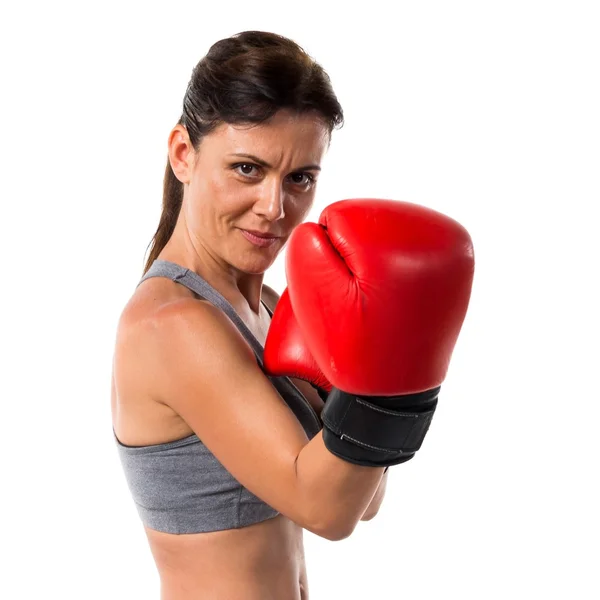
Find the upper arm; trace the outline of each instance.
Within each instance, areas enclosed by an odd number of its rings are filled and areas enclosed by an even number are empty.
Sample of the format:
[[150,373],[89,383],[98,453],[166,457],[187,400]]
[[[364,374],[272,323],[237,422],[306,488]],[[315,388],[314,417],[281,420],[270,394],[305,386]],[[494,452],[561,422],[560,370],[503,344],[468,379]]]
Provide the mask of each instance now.
[[303,428],[270,381],[259,368],[253,351],[226,315],[208,302],[186,299],[162,307],[149,328],[145,353],[153,388],[161,400],[180,415],[229,472],[245,487],[275,509],[307,529],[313,529],[310,515],[305,515],[295,470],[296,459],[308,440]]

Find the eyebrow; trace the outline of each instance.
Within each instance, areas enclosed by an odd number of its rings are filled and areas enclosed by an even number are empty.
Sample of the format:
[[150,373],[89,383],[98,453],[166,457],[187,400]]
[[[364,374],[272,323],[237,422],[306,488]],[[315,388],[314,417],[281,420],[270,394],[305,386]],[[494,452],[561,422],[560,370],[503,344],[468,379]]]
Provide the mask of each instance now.
[[[258,164],[267,168],[274,168],[270,164],[263,160],[253,155],[249,154],[239,153],[229,155],[232,156],[250,159]],[[318,165],[305,165],[307,166],[298,167],[295,171],[311,170],[315,170],[320,171],[321,167]]]

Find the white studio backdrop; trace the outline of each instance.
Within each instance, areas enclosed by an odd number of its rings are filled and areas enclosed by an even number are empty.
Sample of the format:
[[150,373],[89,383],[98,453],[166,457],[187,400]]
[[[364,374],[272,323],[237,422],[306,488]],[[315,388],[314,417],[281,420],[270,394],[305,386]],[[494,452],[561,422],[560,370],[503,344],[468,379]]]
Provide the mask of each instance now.
[[[246,29],[274,31],[295,39],[326,68],[345,112],[346,126],[335,134],[324,167],[311,220],[330,202],[349,197],[387,197],[424,204],[456,218],[471,231],[476,250],[476,272],[471,305],[427,440],[414,460],[391,469],[387,495],[377,518],[359,525],[351,538],[335,543],[305,533],[311,598],[476,599],[599,598],[598,439],[598,206],[600,199],[600,20],[597,2],[502,1],[324,3],[309,0],[301,3],[111,2],[25,2],[0,8],[2,261],[1,329],[2,461],[2,598],[133,599],[159,598],[159,580],[114,448],[110,418],[110,371],[118,315],[141,277],[145,251],[159,220],[167,135],[177,119],[191,69],[215,41]],[[264,280],[280,292],[285,286],[283,254]]]

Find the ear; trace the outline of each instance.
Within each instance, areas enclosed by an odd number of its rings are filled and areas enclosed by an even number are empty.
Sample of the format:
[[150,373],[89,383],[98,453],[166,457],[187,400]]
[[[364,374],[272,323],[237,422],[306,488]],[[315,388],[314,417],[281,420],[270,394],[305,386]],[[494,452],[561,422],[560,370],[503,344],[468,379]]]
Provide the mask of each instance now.
[[177,124],[173,129],[169,135],[168,142],[168,155],[171,167],[178,180],[184,184],[190,181],[194,164],[194,149],[187,131],[183,125]]

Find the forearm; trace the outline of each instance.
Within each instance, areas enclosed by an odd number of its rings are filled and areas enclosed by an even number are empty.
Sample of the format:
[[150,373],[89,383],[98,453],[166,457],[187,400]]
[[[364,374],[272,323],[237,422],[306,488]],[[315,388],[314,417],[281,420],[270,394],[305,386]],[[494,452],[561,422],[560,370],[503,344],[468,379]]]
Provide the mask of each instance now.
[[373,518],[377,514],[382,503],[383,499],[385,495],[387,483],[388,473],[387,468],[381,479],[380,483],[374,496],[371,502],[363,515],[360,520],[363,521],[367,521]]
[[297,482],[302,505],[306,507],[308,518],[314,525],[317,530],[326,531],[340,537],[344,537],[350,534],[373,501],[381,481],[384,467],[370,467],[358,465],[342,460],[325,448],[321,431],[299,453],[296,463]]

